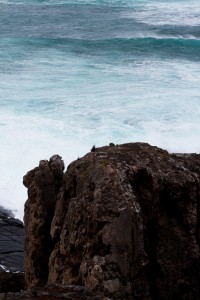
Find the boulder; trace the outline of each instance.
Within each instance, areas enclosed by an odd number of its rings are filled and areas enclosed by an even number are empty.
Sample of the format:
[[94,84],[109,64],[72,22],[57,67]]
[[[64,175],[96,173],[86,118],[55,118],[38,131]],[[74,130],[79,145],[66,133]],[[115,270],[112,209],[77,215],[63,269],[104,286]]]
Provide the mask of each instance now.
[[25,205],[25,281],[28,288],[49,284],[54,286],[59,285],[70,285],[83,286],[110,299],[199,299],[200,291],[200,258],[199,254],[200,236],[200,155],[194,154],[170,154],[166,151],[143,143],[135,143],[97,148],[80,159],[71,163],[63,175],[64,164],[60,156],[55,156],[48,161],[41,161],[38,167],[28,173],[24,178],[24,183],[28,190],[28,199]]

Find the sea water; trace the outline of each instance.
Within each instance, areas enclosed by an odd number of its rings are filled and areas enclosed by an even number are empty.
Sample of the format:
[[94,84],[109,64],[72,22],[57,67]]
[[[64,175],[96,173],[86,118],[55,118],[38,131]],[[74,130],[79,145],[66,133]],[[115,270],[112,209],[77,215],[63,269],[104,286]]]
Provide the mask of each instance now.
[[65,165],[89,152],[93,145],[102,146],[111,143],[120,143],[140,141],[159,146],[171,152],[200,152],[200,2],[196,0],[169,0],[70,0],[0,0],[0,166],[1,175],[0,186],[0,205],[13,210],[17,218],[23,219],[23,206],[27,197],[26,190],[22,183],[22,179],[26,172],[38,165],[39,160],[48,158],[54,154],[60,154],[65,161]]

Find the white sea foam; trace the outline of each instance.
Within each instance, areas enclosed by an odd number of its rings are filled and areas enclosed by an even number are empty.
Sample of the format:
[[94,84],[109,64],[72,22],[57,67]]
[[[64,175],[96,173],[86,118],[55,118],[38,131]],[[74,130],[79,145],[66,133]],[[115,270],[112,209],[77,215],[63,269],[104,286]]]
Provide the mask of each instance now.
[[[45,120],[41,118],[33,117],[18,116],[14,114],[7,113],[4,111],[0,113],[0,118],[7,124],[0,128],[0,132],[3,142],[1,148],[1,154],[0,169],[2,170],[3,174],[0,184],[1,195],[0,204],[6,208],[14,210],[15,215],[21,219],[23,216],[23,204],[27,197],[26,194],[26,188],[23,187],[22,180],[27,171],[37,166],[40,159],[47,159],[54,154],[58,153],[63,156],[66,165],[74,159],[88,151],[87,146],[82,144],[81,139],[77,141],[76,137],[69,139],[62,138],[62,132],[60,137],[56,137],[51,131],[51,128],[56,127],[56,123],[52,120]],[[45,129],[49,125],[49,131]]]
[[[22,183],[22,179],[26,172],[38,165],[39,160],[43,159],[47,159],[52,155],[58,153],[63,157],[66,165],[89,151],[94,143],[97,147],[111,142],[118,143],[139,141],[145,142],[162,147],[172,152],[200,152],[200,126],[198,122],[200,114],[199,107],[194,103],[194,108],[184,100],[181,106],[175,101],[171,99],[166,106],[162,107],[159,103],[159,97],[150,87],[149,91],[150,95],[145,101],[144,96],[138,95],[138,102],[131,104],[131,98],[129,105],[124,99],[124,104],[119,102],[121,100],[114,95],[115,101],[118,101],[118,108],[115,104],[106,112],[103,110],[99,110],[99,125],[92,128],[88,117],[90,118],[90,110],[87,117],[83,115],[83,122],[80,119],[81,114],[74,115],[62,120],[58,120],[51,118],[46,118],[43,116],[19,115],[1,110],[0,117],[3,126],[0,127],[1,140],[2,139],[0,168],[3,173],[0,184],[1,196],[0,203],[7,208],[14,210],[15,215],[21,219],[23,216],[23,206],[26,199],[26,190]],[[184,73],[180,69],[179,76],[184,76]],[[188,77],[188,82],[193,79]],[[167,92],[164,88],[163,93]],[[139,101],[140,96],[143,100]]]
[[172,1],[168,2],[156,1],[146,1],[137,11],[133,10],[132,12],[123,12],[120,17],[132,18],[139,21],[143,23],[154,25],[170,25],[195,26],[200,25],[200,6],[199,2],[195,1],[184,1],[180,3],[180,1]]
[[10,270],[8,270],[5,266],[0,264],[0,268],[4,270],[6,272],[10,272]]
[[[192,22],[197,22],[192,16],[200,14],[200,6],[196,1],[195,10],[185,1],[179,3],[180,7],[173,1],[165,3],[157,1],[137,1],[137,8],[133,11],[131,7],[136,5],[127,1],[115,1],[115,5],[120,4],[118,9],[114,12],[111,23],[109,18],[113,9],[107,14],[109,27],[103,33],[105,12],[102,8],[96,10],[92,8],[89,12],[91,19],[86,18],[88,5],[84,6],[83,30],[80,35],[78,30],[69,34],[79,38],[83,35],[90,39],[96,37],[101,40],[92,43],[82,40],[45,38],[5,38],[0,40],[0,134],[1,138],[0,157],[0,166],[1,174],[0,189],[1,193],[0,205],[13,210],[17,217],[23,219],[23,206],[27,197],[26,190],[22,183],[22,179],[26,172],[38,165],[39,160],[48,158],[54,154],[62,155],[66,165],[89,151],[93,145],[99,146],[108,145],[111,141],[117,144],[136,141],[147,142],[164,148],[172,152],[200,152],[200,117],[199,94],[200,71],[198,61],[198,42],[193,52],[197,57],[191,56],[191,50],[183,52],[181,46],[172,45],[172,52],[156,43],[153,50],[145,45],[141,48],[141,44],[127,43],[123,44],[124,40],[112,42],[113,37],[133,38],[131,37],[182,38],[195,39],[195,33],[157,34],[158,27],[154,30],[146,29],[143,23],[156,24],[163,21],[165,23],[171,20],[172,24],[182,24],[186,21],[187,15],[191,14]],[[141,30],[134,30],[136,21],[131,28],[131,16],[142,22]],[[123,18],[125,18],[127,13],[128,21],[123,28]],[[101,30],[96,20],[97,15],[101,24]],[[81,20],[81,12],[78,16],[77,25]],[[117,24],[117,15],[122,17]],[[47,26],[54,26],[52,20]],[[91,1],[82,1],[82,3],[91,3]],[[106,1],[102,1],[107,10]],[[74,11],[74,20],[78,7]],[[92,27],[87,25],[92,20]],[[69,27],[64,22],[66,30]],[[125,6],[128,2],[130,9]],[[23,10],[24,17],[27,10]],[[90,15],[95,11],[95,16]],[[125,9],[120,9],[124,5]],[[113,21],[115,25],[113,30]]]

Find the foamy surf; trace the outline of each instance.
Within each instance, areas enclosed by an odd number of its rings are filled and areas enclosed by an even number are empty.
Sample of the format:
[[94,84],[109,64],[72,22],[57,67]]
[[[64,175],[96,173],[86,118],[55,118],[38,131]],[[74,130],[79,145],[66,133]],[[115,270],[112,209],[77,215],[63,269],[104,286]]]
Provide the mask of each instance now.
[[200,29],[199,24],[200,6],[198,2],[174,1],[167,2],[159,1],[92,1],[87,0],[71,1],[18,1],[13,0],[0,2],[0,131],[1,140],[0,155],[0,168],[3,174],[0,184],[0,204],[12,210],[18,218],[23,219],[23,208],[27,195],[22,180],[26,172],[38,165],[39,160],[48,158],[54,154],[62,155],[66,166],[72,161],[90,151],[93,145],[98,146],[108,145],[111,141],[116,144],[140,141],[159,146],[172,152],[200,152],[200,125],[199,90],[200,72],[199,68],[200,52]]

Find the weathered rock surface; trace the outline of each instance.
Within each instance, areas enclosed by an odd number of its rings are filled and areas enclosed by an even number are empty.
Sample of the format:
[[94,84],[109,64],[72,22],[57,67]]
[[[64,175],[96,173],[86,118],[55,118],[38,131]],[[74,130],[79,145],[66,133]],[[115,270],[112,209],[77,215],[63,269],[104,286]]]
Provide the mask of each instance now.
[[23,271],[24,249],[24,227],[23,223],[19,220],[14,218],[13,214],[9,211],[0,206],[0,271],[9,271],[14,272],[18,271],[21,272]]
[[54,246],[54,244],[50,235],[50,228],[54,212],[58,194],[62,183],[63,176],[64,164],[60,156],[55,155],[50,158],[50,161],[44,160],[40,161],[39,167],[27,173],[23,182],[28,189],[28,199],[25,205],[25,214],[24,218],[26,239],[25,246],[24,268],[25,276],[25,281],[28,287],[31,286],[44,285],[47,281],[49,272],[48,268],[49,258]]
[[49,285],[42,287],[38,288],[38,287],[30,289],[25,291],[21,291],[21,293],[8,293],[10,294],[4,293],[0,294],[0,300],[16,300],[20,299],[29,300],[27,299],[36,300],[57,300],[61,299],[72,300],[108,300],[110,299],[104,297],[101,293],[98,293],[94,292],[87,288],[82,286],[73,286],[67,285],[63,286],[55,285],[53,286]]
[[110,299],[200,299],[200,186],[200,155],[175,155],[147,144],[135,143],[99,148],[74,162],[70,164],[63,178],[63,163],[60,157],[54,158],[49,161],[42,161],[38,167],[28,173],[24,178],[24,183],[28,190],[28,199],[25,206],[25,226],[26,230],[25,251],[25,278],[27,287],[32,287],[36,285],[57,284],[81,285],[102,293]]

